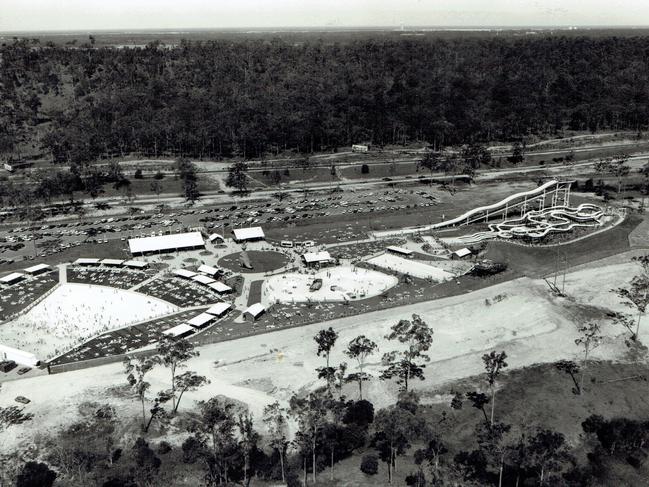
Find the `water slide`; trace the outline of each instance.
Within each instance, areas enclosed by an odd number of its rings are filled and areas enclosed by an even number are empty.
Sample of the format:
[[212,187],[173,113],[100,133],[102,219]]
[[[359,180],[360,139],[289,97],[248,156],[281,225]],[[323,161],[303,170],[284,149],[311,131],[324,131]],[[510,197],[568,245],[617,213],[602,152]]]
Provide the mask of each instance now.
[[374,232],[373,235],[378,238],[411,234],[426,231],[435,230],[464,223],[472,217],[478,215],[501,210],[506,208],[510,203],[519,199],[532,198],[543,194],[549,188],[554,188],[560,183],[556,180],[552,180],[531,190],[513,194],[496,203],[472,209],[455,218],[438,223],[429,225],[400,229],[402,230],[394,230]]
[[515,237],[522,237],[541,238],[552,232],[566,232],[578,227],[590,227],[602,225],[601,218],[604,214],[601,208],[593,204],[585,203],[575,208],[560,206],[551,207],[541,210],[533,210],[520,217],[489,225],[490,230],[460,237],[454,239],[459,243],[467,244],[498,237],[507,239]]

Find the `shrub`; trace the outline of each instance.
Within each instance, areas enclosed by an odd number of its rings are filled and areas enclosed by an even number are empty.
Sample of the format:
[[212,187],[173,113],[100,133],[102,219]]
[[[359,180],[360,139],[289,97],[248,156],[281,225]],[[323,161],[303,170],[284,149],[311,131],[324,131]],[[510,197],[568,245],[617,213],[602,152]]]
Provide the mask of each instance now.
[[299,475],[296,471],[292,470],[290,470],[286,472],[286,476],[285,478],[287,487],[303,487],[302,481],[300,480]]
[[169,453],[172,449],[171,445],[166,441],[163,441],[159,443],[157,450],[159,454],[164,454],[162,455]]
[[137,179],[143,179],[142,169],[137,168],[134,174],[134,178]]
[[16,480],[16,487],[49,487],[53,485],[57,476],[56,472],[52,471],[45,463],[30,461],[24,465]]
[[365,427],[374,421],[374,408],[372,403],[366,400],[360,400],[358,401],[349,401],[346,406],[345,414],[343,420],[344,424],[354,424]]
[[377,456],[373,454],[368,454],[363,456],[360,467],[360,470],[364,473],[368,475],[376,475],[378,472],[378,465],[379,465]]
[[362,164],[361,169],[361,174],[369,174],[370,170],[369,166],[366,164]]

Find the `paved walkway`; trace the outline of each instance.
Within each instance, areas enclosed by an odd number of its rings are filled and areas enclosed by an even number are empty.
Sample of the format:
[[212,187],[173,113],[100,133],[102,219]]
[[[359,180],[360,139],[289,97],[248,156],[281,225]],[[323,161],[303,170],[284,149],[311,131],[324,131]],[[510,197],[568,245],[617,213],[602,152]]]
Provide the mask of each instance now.
[[66,284],[67,282],[67,264],[60,264],[56,267],[58,267],[59,273],[59,284]]

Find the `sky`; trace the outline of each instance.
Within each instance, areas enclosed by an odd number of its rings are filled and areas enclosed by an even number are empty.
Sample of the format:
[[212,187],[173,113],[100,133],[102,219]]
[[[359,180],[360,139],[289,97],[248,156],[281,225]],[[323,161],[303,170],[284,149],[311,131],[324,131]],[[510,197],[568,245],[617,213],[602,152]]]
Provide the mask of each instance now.
[[649,0],[213,0],[0,0],[0,31],[78,30],[87,31],[112,29],[252,28],[313,27],[428,26],[449,27],[531,26],[649,26]]

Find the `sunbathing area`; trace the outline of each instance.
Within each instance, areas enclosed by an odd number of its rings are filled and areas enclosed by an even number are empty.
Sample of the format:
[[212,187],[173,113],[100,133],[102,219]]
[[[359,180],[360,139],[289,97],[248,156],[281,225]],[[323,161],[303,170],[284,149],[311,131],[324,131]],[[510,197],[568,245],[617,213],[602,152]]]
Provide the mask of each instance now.
[[41,359],[47,359],[57,355],[100,333],[134,323],[175,312],[176,307],[171,304],[139,293],[104,287],[85,284],[62,284],[42,301],[26,313],[0,327],[0,342],[8,346],[32,353]]
[[170,276],[157,277],[139,288],[138,291],[142,293],[168,302],[181,307],[200,306],[213,304],[220,301],[219,293],[208,286],[182,278],[169,275]]
[[119,355],[124,353],[151,345],[159,341],[164,331],[186,322],[193,317],[201,313],[201,310],[184,310],[177,313],[104,333],[86,342],[80,347],[59,356],[50,362],[50,366],[55,366],[115,355]]
[[0,290],[0,320],[5,320],[9,319],[14,315],[21,312],[25,308],[49,291],[58,283],[58,274],[54,271],[31,278],[28,278],[9,287]]

